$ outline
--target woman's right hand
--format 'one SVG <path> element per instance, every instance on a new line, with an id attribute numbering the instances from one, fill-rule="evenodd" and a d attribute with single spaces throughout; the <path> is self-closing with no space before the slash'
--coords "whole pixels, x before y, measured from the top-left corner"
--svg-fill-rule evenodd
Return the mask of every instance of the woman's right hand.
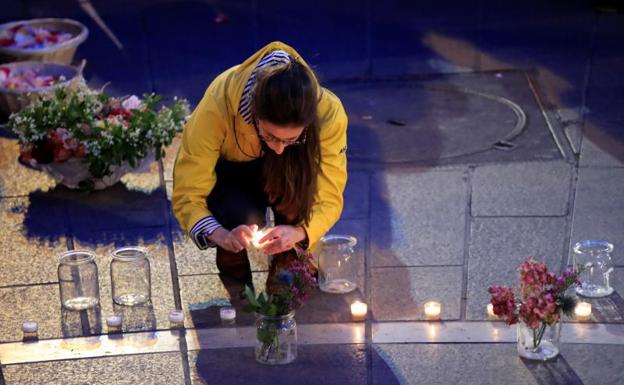
<path id="1" fill-rule="evenodd" d="M 214 231 L 210 238 L 215 243 L 222 248 L 232 252 L 239 252 L 248 247 L 253 236 L 253 231 L 258 227 L 255 225 L 248 226 L 246 225 L 241 225 L 229 231 L 222 227 L 221 227 Z"/>

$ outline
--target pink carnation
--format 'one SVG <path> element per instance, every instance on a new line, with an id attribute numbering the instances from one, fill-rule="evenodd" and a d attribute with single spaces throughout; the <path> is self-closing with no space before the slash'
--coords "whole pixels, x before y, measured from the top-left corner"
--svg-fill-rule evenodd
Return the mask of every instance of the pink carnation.
<path id="1" fill-rule="evenodd" d="M 142 105 L 141 101 L 136 95 L 132 95 L 124 100 L 122 103 L 122 107 L 127 111 L 135 110 L 136 109 L 140 109 Z"/>

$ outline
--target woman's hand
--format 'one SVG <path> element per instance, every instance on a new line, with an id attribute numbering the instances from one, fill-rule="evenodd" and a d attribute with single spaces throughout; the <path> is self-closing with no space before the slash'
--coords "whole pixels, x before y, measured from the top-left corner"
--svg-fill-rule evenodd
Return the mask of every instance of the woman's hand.
<path id="1" fill-rule="evenodd" d="M 222 248 L 232 252 L 239 252 L 248 247 L 253 236 L 253 232 L 257 229 L 257 225 L 253 225 L 249 226 L 245 225 L 241 225 L 229 231 L 221 227 L 214 231 L 210 238 L 210 240 L 214 242 Z"/>
<path id="2" fill-rule="evenodd" d="M 265 233 L 264 237 L 259 240 L 259 244 L 261 244 L 265 253 L 268 255 L 274 255 L 292 249 L 296 243 L 305 239 L 307 235 L 303 227 L 286 225 L 281 225 L 272 228 Z"/>

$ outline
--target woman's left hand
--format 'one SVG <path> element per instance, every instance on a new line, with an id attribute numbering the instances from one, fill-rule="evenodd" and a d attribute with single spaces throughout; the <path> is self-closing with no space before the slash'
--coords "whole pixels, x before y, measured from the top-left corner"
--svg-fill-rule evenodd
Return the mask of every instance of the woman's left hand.
<path id="1" fill-rule="evenodd" d="M 263 248 L 264 252 L 268 255 L 274 255 L 292 249 L 296 243 L 305 239 L 307 235 L 302 226 L 280 225 L 270 229 L 259 241 Z"/>

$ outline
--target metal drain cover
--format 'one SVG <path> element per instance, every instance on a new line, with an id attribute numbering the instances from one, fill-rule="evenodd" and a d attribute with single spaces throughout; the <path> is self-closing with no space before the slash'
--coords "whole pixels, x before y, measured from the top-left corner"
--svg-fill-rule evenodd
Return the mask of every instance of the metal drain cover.
<path id="1" fill-rule="evenodd" d="M 548 150 L 548 154 L 534 154 L 528 158 L 561 157 L 559 153 L 526 78 L 523 74 L 515 72 L 502 74 L 478 73 L 436 76 L 423 79 L 412 79 L 337 83 L 328 87 L 341 98 L 349 117 L 348 146 L 349 159 L 354 161 L 391 163 L 430 162 L 447 163 L 490 151 L 496 157 L 495 153 L 514 151 L 519 147 L 526 147 L 526 140 L 539 145 L 530 149 L 529 154 L 541 146 Z M 518 139 L 529 136 L 529 132 L 541 132 L 537 141 L 533 138 Z M 527 131 L 530 121 L 532 129 Z"/>

